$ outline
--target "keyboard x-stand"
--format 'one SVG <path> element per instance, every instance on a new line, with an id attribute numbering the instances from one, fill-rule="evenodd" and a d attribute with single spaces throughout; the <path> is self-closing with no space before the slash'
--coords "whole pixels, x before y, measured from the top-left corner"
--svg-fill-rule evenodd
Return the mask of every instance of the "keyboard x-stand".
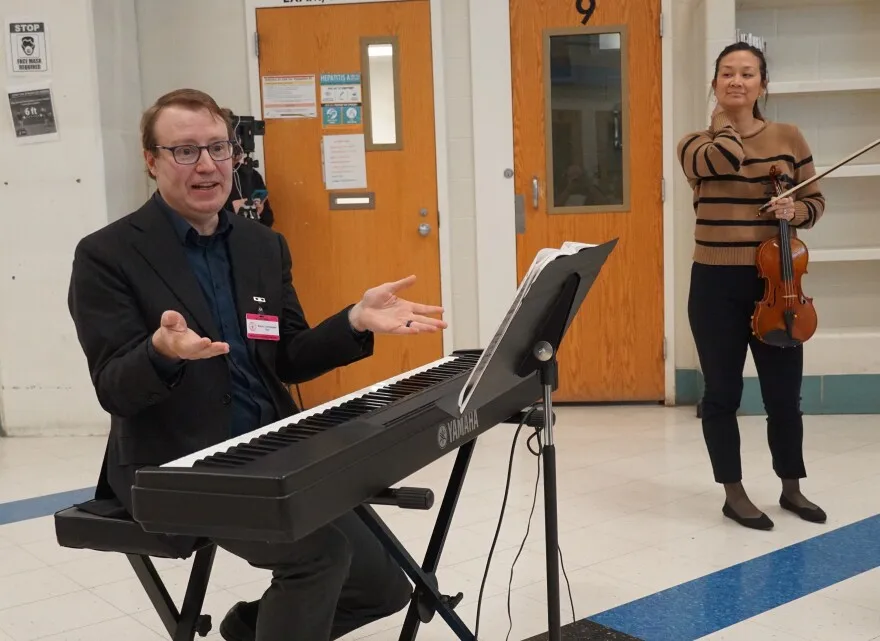
<path id="1" fill-rule="evenodd" d="M 513 304 L 502 326 L 474 369 L 475 373 L 485 365 L 467 406 L 479 407 L 484 399 L 493 398 L 498 391 L 510 387 L 514 380 L 538 376 L 543 392 L 543 407 L 529 416 L 526 411 L 503 422 L 516 423 L 523 422 L 543 430 L 543 447 L 545 528 L 549 641 L 561 641 L 558 529 L 555 444 L 553 430 L 552 392 L 558 388 L 558 368 L 557 355 L 563 338 L 605 261 L 617 243 L 616 239 L 602 245 L 589 247 L 570 255 L 560 256 L 544 266 L 523 296 Z M 463 596 L 448 597 L 439 591 L 435 574 L 476 442 L 473 438 L 459 449 L 423 562 L 420 567 L 369 504 L 356 507 L 355 511 L 380 540 L 416 586 L 414 594 L 398 641 L 414 641 L 421 622 L 429 622 L 437 612 L 461 641 L 476 641 L 474 634 L 454 611 Z"/>
<path id="2" fill-rule="evenodd" d="M 566 244 L 559 250 L 542 250 L 535 259 L 497 333 L 485 351 L 461 351 L 380 383 L 156 467 L 139 468 L 132 491 L 133 516 L 146 532 L 200 537 L 287 542 L 299 540 L 355 509 L 414 583 L 416 593 L 400 639 L 413 641 L 419 624 L 439 612 L 461 641 L 476 639 L 453 610 L 461 596 L 445 597 L 438 590 L 435 574 L 477 437 L 497 424 L 521 420 L 523 408 L 543 397 L 545 492 L 549 624 L 551 641 L 560 639 L 555 457 L 551 394 L 557 386 L 557 353 L 564 335 L 616 241 L 597 246 Z M 434 503 L 430 490 L 415 488 L 388 489 L 455 449 L 459 450 L 423 565 L 418 565 L 370 506 L 380 502 L 413 509 L 429 509 Z"/>

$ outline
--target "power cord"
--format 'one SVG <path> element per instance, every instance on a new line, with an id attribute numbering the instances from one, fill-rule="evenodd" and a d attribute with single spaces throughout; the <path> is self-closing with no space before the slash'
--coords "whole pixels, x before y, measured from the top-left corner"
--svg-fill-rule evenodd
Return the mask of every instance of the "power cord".
<path id="1" fill-rule="evenodd" d="M 475 639 L 479 640 L 479 632 L 482 598 L 491 561 L 501 528 L 508 498 L 511 480 L 514 454 L 521 429 L 527 424 L 532 416 L 542 404 L 534 404 L 526 411 L 518 425 L 512 442 L 506 481 L 505 490 L 497 527 L 490 549 L 478 597 L 477 611 L 475 627 Z M 524 537 L 511 567 L 507 598 L 509 626 L 507 637 L 508 640 L 512 629 L 512 619 L 510 607 L 513 573 L 515 565 L 524 548 L 529 532 L 532 518 L 536 504 L 537 495 L 541 472 L 541 458 L 543 447 L 541 436 L 543 425 L 538 426 L 530 425 L 536 431 L 528 437 L 526 445 L 530 452 L 537 457 L 537 474 L 532 505 Z M 562 557 L 561 549 L 557 546 L 560 564 L 566 583 L 572 611 L 573 621 L 576 620 L 571 588 Z M 532 449 L 531 442 L 533 438 L 539 443 L 537 451 Z"/>

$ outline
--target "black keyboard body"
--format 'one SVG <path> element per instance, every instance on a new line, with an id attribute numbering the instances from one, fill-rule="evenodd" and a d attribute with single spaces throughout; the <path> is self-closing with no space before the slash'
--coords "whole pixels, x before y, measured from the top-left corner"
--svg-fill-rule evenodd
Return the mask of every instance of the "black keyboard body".
<path id="1" fill-rule="evenodd" d="M 459 351 L 452 362 L 389 385 L 364 398 L 342 403 L 339 408 L 313 416 L 281 433 L 253 439 L 247 447 L 237 446 L 199 461 L 189 467 L 149 467 L 138 470 L 133 491 L 134 517 L 147 531 L 241 540 L 296 541 L 325 525 L 515 415 L 543 396 L 537 374 L 522 379 L 481 406 L 457 418 L 458 395 L 479 357 L 481 351 Z"/>

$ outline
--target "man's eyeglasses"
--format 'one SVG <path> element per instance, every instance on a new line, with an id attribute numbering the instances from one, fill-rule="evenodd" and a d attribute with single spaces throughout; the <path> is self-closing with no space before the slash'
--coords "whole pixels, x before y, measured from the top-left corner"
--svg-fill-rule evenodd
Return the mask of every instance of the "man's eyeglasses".
<path id="1" fill-rule="evenodd" d="M 232 157 L 235 147 L 235 142 L 226 140 L 211 143 L 207 145 L 194 145 L 190 144 L 184 145 L 170 146 L 155 145 L 154 149 L 164 149 L 172 152 L 174 159 L 178 164 L 187 165 L 196 164 L 200 159 L 202 150 L 207 150 L 210 157 L 215 161 L 225 161 Z"/>

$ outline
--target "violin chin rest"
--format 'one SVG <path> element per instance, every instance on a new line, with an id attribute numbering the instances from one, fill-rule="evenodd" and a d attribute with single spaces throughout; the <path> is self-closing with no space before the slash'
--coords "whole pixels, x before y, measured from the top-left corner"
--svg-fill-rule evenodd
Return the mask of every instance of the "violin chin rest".
<path id="1" fill-rule="evenodd" d="M 768 331 L 763 337 L 758 337 L 765 343 L 777 347 L 796 347 L 801 345 L 801 341 L 790 337 L 785 330 L 779 329 Z"/>

